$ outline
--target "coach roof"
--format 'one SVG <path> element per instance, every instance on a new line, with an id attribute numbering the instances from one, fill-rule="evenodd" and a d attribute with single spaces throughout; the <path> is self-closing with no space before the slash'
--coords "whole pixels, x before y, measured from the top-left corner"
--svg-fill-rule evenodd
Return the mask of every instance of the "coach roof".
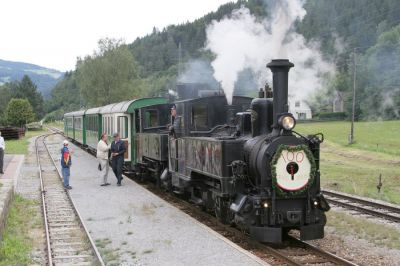
<path id="1" fill-rule="evenodd" d="M 102 107 L 97 107 L 95 108 L 87 109 L 85 113 L 85 115 L 98 114 L 100 114 L 101 108 Z"/>
<path id="2" fill-rule="evenodd" d="M 106 106 L 100 108 L 100 112 L 101 114 L 122 113 L 133 113 L 135 109 L 143 107 L 152 105 L 159 104 L 167 103 L 167 99 L 159 97 L 154 97 L 156 98 L 144 98 L 131 100 L 118 103 L 110 104 Z"/>
<path id="3" fill-rule="evenodd" d="M 85 110 L 79 110 L 81 111 L 77 111 L 64 114 L 64 117 L 76 117 L 83 116 L 85 114 Z"/>

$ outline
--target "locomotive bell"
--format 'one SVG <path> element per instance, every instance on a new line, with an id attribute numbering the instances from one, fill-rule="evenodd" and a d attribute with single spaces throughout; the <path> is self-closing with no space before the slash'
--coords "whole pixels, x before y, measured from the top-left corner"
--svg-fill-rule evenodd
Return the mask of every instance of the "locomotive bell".
<path id="1" fill-rule="evenodd" d="M 291 67 L 294 67 L 294 64 L 287 59 L 275 59 L 266 65 L 272 71 L 273 75 L 273 126 L 276 130 L 279 127 L 278 122 L 280 114 L 287 113 L 288 111 L 288 73 Z"/>

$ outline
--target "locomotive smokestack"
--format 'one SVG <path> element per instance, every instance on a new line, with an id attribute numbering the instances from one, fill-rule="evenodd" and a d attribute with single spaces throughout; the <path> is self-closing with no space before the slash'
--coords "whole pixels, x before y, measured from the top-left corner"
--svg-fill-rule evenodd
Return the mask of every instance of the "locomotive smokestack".
<path id="1" fill-rule="evenodd" d="M 278 114 L 284 113 L 288 112 L 288 73 L 291 67 L 295 67 L 293 63 L 286 59 L 276 59 L 268 63 L 266 67 L 270 68 L 273 74 L 273 127 L 277 129 L 278 119 Z"/>

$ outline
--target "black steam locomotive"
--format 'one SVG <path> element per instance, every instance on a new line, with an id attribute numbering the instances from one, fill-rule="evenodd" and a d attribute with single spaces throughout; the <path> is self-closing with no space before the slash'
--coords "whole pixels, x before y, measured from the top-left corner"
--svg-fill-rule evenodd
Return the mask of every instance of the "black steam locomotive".
<path id="1" fill-rule="evenodd" d="M 325 212 L 330 209 L 320 190 L 319 147 L 323 137 L 318 135 L 302 136 L 293 131 L 296 121 L 292 114 L 288 113 L 288 72 L 294 65 L 287 60 L 273 60 L 267 66 L 273 72 L 273 99 L 270 91 L 262 91 L 258 98 L 234 97 L 231 106 L 227 102 L 225 96 L 219 93 L 206 93 L 202 97 L 198 97 L 197 91 L 186 88 L 181 90 L 181 94 L 186 95 L 172 105 L 171 124 L 168 131 L 162 132 L 158 129 L 141 130 L 136 137 L 136 154 L 138 162 L 135 166 L 137 176 L 145 178 L 151 176 L 157 181 L 159 185 L 188 198 L 207 209 L 215 211 L 216 216 L 224 223 L 233 224 L 249 232 L 252 238 L 264 242 L 281 242 L 283 233 L 293 229 L 299 230 L 301 239 L 306 240 L 323 238 L 326 219 Z M 165 105 L 160 105 L 161 110 L 165 113 Z"/>

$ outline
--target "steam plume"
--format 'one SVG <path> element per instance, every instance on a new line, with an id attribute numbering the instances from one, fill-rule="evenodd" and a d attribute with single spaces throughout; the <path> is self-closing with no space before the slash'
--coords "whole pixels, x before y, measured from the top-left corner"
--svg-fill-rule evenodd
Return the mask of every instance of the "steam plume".
<path id="1" fill-rule="evenodd" d="M 268 1 L 268 13 L 273 15 L 262 21 L 257 20 L 245 6 L 233 11 L 231 17 L 226 17 L 219 21 L 213 21 L 206 30 L 207 38 L 206 49 L 211 50 L 217 57 L 212 63 L 216 80 L 220 81 L 229 103 L 232 101 L 234 85 L 240 72 L 244 69 L 249 68 L 255 73 L 259 80 L 259 85 L 271 79 L 269 71 L 265 70 L 265 66 L 271 59 L 286 58 L 295 63 L 295 68 L 291 70 L 289 90 L 290 95 L 296 99 L 305 99 L 310 92 L 322 86 L 322 76 L 334 70 L 334 66 L 323 60 L 319 51 L 318 43 L 307 43 L 303 36 L 294 31 L 294 22 L 302 20 L 306 13 L 303 7 L 304 2 L 299 0 L 281 0 L 277 1 Z"/>
<path id="2" fill-rule="evenodd" d="M 219 88 L 219 84 L 213 75 L 214 71 L 209 62 L 201 59 L 197 59 L 195 60 L 191 60 L 185 64 L 183 73 L 178 77 L 178 82 L 187 83 L 198 83 L 207 84 L 211 88 Z"/>

